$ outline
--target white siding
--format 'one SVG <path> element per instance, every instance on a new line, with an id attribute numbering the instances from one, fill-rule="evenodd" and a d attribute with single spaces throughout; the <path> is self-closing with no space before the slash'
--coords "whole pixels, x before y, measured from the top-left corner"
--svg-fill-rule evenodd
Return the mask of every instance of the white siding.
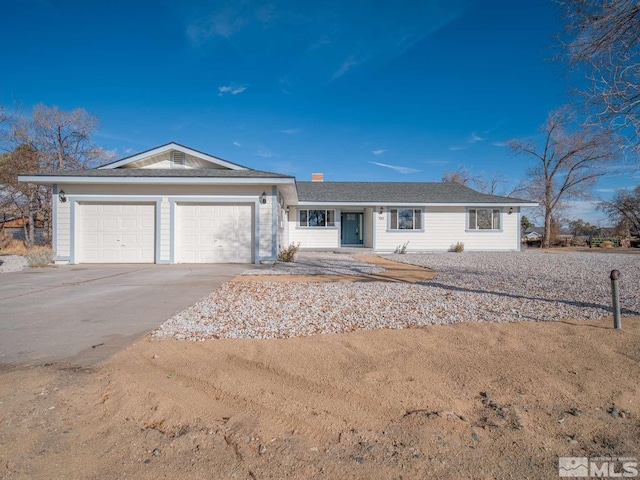
<path id="1" fill-rule="evenodd" d="M 272 258 L 273 218 L 273 210 L 272 203 L 275 199 L 271 195 L 267 194 L 267 204 L 259 204 L 259 208 L 258 215 L 260 228 L 259 229 L 259 257 L 262 259 L 276 259 Z"/>
<path id="2" fill-rule="evenodd" d="M 171 212 L 170 203 L 168 197 L 163 197 L 160 206 L 160 237 L 158 240 L 160 244 L 160 263 L 169 263 L 171 258 Z"/>
<path id="3" fill-rule="evenodd" d="M 336 210 L 335 227 L 321 228 L 298 227 L 298 216 L 296 208 L 291 208 L 289 214 L 289 243 L 300 243 L 300 249 L 313 249 L 336 248 L 340 247 L 340 210 Z"/>
<path id="4" fill-rule="evenodd" d="M 279 250 L 288 246 L 288 222 L 287 215 L 282 197 L 279 194 L 278 199 L 278 205 L 277 209 L 278 217 L 278 230 L 276 251 L 279 252 Z"/>
<path id="5" fill-rule="evenodd" d="M 372 248 L 373 244 L 373 223 L 375 220 L 375 210 L 371 208 L 365 208 L 363 217 L 364 225 L 364 246 L 368 248 Z"/>
<path id="6" fill-rule="evenodd" d="M 55 246 L 57 259 L 61 259 L 68 260 L 71 254 L 70 248 L 71 242 L 71 227 L 70 202 L 60 203 L 54 195 L 54 201 L 58 201 L 57 205 L 56 230 L 56 241 Z"/>
<path id="7" fill-rule="evenodd" d="M 458 242 L 463 242 L 466 251 L 485 251 L 518 250 L 518 212 L 508 215 L 508 208 L 504 208 L 501 217 L 502 231 L 467 231 L 467 207 L 428 207 L 422 211 L 424 232 L 400 231 L 388 231 L 388 207 L 381 220 L 379 215 L 375 215 L 376 251 L 391 251 L 409 241 L 406 251 L 446 251 Z"/>

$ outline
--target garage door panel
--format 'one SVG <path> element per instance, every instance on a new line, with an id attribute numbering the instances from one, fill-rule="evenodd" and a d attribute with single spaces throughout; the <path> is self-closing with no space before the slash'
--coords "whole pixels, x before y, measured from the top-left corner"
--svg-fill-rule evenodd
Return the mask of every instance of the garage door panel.
<path id="1" fill-rule="evenodd" d="M 79 208 L 79 225 L 78 229 L 79 245 L 79 262 L 84 263 L 155 263 L 155 204 L 80 203 Z"/>
<path id="2" fill-rule="evenodd" d="M 217 205 L 213 204 L 191 205 L 178 205 L 177 212 L 177 231 L 176 260 L 181 263 L 248 263 L 252 262 L 253 242 L 252 236 L 253 228 L 253 211 L 251 205 Z"/>

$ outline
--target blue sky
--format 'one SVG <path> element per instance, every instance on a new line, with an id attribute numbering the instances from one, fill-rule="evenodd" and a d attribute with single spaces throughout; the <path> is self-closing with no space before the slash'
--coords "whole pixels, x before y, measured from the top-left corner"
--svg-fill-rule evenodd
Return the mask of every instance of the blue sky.
<path id="1" fill-rule="evenodd" d="M 20 103 L 25 110 L 40 102 L 66 109 L 81 107 L 101 117 L 101 127 L 95 141 L 120 157 L 174 141 L 256 169 L 292 174 L 300 180 L 308 180 L 312 171 L 324 172 L 326 181 L 440 181 L 443 172 L 465 167 L 475 175 L 501 173 L 515 185 L 529 164 L 525 157 L 514 157 L 503 144 L 508 138 L 533 136 L 549 112 L 566 102 L 567 85 L 562 65 L 552 62 L 554 37 L 561 27 L 557 6 L 551 1 L 540 0 L 354 1 L 288 1 L 115 0 L 108 2 L 24 0 L 4 4 L 0 24 L 0 48 L 4 69 L 0 86 L 0 104 Z M 612 189 L 631 186 L 634 179 L 604 178 L 598 187 L 600 195 L 609 196 Z M 572 214 L 594 222 L 598 220 L 587 204 L 578 204 Z"/>

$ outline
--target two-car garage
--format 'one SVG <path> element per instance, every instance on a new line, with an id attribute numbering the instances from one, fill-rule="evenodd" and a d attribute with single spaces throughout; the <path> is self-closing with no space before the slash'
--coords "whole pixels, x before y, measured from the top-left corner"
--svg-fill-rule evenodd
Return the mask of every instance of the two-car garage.
<path id="1" fill-rule="evenodd" d="M 162 230 L 156 224 L 162 216 L 155 214 L 161 203 L 144 203 L 78 202 L 76 239 L 77 263 L 155 263 L 157 259 L 157 247 Z M 253 261 L 254 230 L 253 204 L 183 203 L 175 202 L 172 219 L 167 224 L 174 263 L 249 263 Z"/>

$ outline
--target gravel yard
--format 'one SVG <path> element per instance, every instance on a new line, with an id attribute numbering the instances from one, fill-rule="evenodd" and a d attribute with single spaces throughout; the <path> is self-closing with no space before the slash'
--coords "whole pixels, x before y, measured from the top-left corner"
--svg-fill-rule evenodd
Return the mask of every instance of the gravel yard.
<path id="1" fill-rule="evenodd" d="M 296 262 L 285 263 L 279 262 L 272 266 L 267 268 L 253 269 L 243 272 L 243 275 L 322 275 L 353 275 L 382 273 L 384 268 L 360 261 L 348 255 L 316 252 L 303 252 L 297 255 Z"/>
<path id="2" fill-rule="evenodd" d="M 17 255 L 5 255 L 0 257 L 0 273 L 4 273 L 15 272 L 19 271 L 28 266 L 27 260 L 23 256 Z"/>
<path id="3" fill-rule="evenodd" d="M 447 253 L 391 255 L 392 260 L 434 268 L 439 274 L 434 280 L 414 284 L 369 282 L 355 283 L 275 283 L 271 282 L 227 283 L 199 302 L 176 315 L 156 330 L 155 336 L 192 340 L 203 340 L 215 338 L 282 338 L 317 334 L 346 332 L 361 329 L 406 328 L 431 324 L 450 324 L 464 321 L 493 322 L 599 319 L 611 315 L 609 271 L 615 268 L 621 271 L 620 289 L 623 315 L 640 315 L 640 256 L 596 253 L 523 251 L 510 253 Z M 319 263 L 316 267 L 321 274 L 322 267 Z"/>

